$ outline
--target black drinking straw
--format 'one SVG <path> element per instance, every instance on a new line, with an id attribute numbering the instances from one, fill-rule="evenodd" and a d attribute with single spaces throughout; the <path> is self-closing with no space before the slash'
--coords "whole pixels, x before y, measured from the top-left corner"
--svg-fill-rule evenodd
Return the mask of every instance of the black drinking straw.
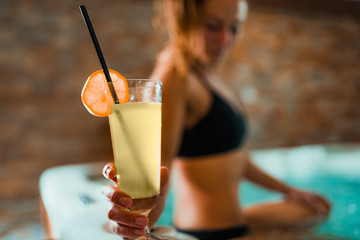
<path id="1" fill-rule="evenodd" d="M 110 89 L 111 94 L 114 100 L 115 104 L 119 104 L 119 101 L 115 90 L 112 81 L 104 58 L 99 44 L 94 30 L 88 14 L 85 5 L 82 5 L 79 7 L 84 20 L 91 37 L 100 62 L 107 81 Z"/>

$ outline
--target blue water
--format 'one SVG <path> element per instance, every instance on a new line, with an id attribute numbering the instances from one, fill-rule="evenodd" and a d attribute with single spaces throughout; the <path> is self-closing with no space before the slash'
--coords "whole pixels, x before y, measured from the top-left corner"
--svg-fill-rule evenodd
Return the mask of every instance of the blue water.
<path id="1" fill-rule="evenodd" d="M 332 210 L 327 221 L 317 227 L 316 232 L 330 235 L 336 237 L 354 240 L 360 239 L 360 181 L 357 179 L 348 178 L 334 175 L 318 175 L 320 176 L 315 176 L 310 179 L 285 179 L 286 182 L 291 185 L 302 189 L 316 192 L 326 197 L 332 203 Z M 242 197 L 243 206 L 248 206 L 257 203 L 281 199 L 281 195 L 261 189 L 249 183 L 244 183 L 241 188 L 240 193 Z"/>
<path id="2" fill-rule="evenodd" d="M 317 171 L 316 174 L 311 174 L 305 177 L 300 177 L 292 174 L 288 174 L 278 177 L 290 185 L 302 189 L 316 192 L 326 197 L 332 203 L 332 211 L 328 219 L 315 229 L 316 233 L 325 234 L 336 239 L 360 240 L 360 171 L 357 176 L 353 174 L 339 173 L 332 171 Z M 282 196 L 279 194 L 267 191 L 248 182 L 243 182 L 239 189 L 242 205 L 246 207 L 253 204 L 269 201 L 279 200 Z M 165 210 L 158 223 L 160 225 L 172 225 L 173 200 L 173 192 L 170 190 L 169 198 Z"/>

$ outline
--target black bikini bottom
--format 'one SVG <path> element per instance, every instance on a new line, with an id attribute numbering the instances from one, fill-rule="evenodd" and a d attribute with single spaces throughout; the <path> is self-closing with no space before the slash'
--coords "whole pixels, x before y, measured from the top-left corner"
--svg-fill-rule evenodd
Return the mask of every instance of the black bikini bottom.
<path id="1" fill-rule="evenodd" d="M 244 225 L 240 225 L 240 226 L 225 229 L 217 230 L 185 230 L 177 228 L 177 231 L 184 233 L 189 234 L 199 239 L 200 240 L 225 240 L 233 238 L 245 236 L 249 234 L 250 230 L 248 226 Z"/>

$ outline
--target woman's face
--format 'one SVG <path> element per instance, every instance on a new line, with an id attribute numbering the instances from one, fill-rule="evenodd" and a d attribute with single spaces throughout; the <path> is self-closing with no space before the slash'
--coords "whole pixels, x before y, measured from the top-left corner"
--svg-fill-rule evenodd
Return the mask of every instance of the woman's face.
<path id="1" fill-rule="evenodd" d="M 231 45 L 232 45 L 239 30 L 241 14 L 240 13 L 240 0 L 208 0 L 205 4 L 204 10 L 200 24 L 198 35 L 201 46 L 199 54 L 199 58 L 202 63 L 208 66 L 216 64 L 227 51 Z"/>

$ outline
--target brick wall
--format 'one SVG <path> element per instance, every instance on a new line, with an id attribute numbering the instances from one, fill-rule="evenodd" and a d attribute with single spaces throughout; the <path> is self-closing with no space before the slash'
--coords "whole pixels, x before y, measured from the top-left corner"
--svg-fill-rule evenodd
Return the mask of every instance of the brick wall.
<path id="1" fill-rule="evenodd" d="M 231 77 L 236 75 L 237 83 L 247 108 L 251 127 L 251 134 L 249 143 L 252 147 L 261 148 L 307 144 L 346 142 L 359 141 L 360 129 L 360 14 L 346 13 L 346 8 L 340 13 L 333 9 L 317 10 L 306 8 L 297 11 L 298 7 L 282 9 L 269 4 L 268 6 L 250 5 L 250 13 L 248 22 L 244 27 L 244 33 L 243 37 L 231 56 L 227 66 L 227 74 Z M 279 0 L 274 2 L 291 2 Z"/>

